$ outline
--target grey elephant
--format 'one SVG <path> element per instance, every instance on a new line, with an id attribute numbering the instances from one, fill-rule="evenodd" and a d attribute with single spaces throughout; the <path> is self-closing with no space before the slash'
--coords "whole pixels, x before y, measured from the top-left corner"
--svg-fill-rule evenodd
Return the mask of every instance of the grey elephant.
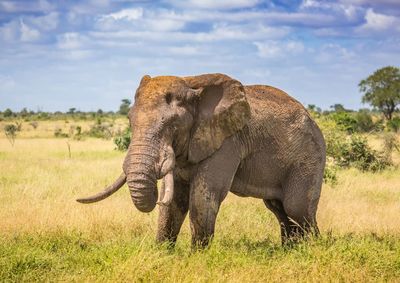
<path id="1" fill-rule="evenodd" d="M 185 216 L 189 210 L 193 247 L 205 247 L 214 233 L 216 218 L 221 204 L 229 191 L 239 196 L 263 199 L 266 207 L 272 211 L 280 223 L 282 243 L 286 243 L 311 232 L 317 232 L 316 212 L 320 194 L 326 157 L 324 139 L 319 128 L 302 105 L 284 92 L 274 87 L 263 85 L 244 86 L 238 81 L 222 74 L 206 74 L 197 76 L 186 77 L 164 76 L 157 77 L 143 76 L 135 95 L 135 101 L 128 115 L 132 131 L 131 142 L 123 166 L 123 173 L 111 186 L 94 196 L 76 200 L 82 203 L 90 203 L 104 199 L 119 189 L 123 184 L 127 183 L 134 205 L 142 212 L 151 212 L 158 202 L 160 209 L 157 236 L 159 242 L 169 241 L 175 243 Z M 158 201 L 157 179 L 163 179 Z"/>

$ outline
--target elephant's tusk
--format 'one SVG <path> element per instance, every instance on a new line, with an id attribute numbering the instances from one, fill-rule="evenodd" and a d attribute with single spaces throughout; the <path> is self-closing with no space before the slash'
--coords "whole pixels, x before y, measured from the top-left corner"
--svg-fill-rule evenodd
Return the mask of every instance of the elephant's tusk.
<path id="1" fill-rule="evenodd" d="M 157 204 L 160 205 L 165 206 L 169 206 L 171 203 L 173 198 L 174 190 L 174 176 L 173 170 L 171 170 L 164 176 L 163 183 L 163 190 L 164 188 L 163 196 L 162 200 L 158 201 Z"/>
<path id="2" fill-rule="evenodd" d="M 123 172 L 118 179 L 111 185 L 105 189 L 105 190 L 93 196 L 91 196 L 86 198 L 82 198 L 76 199 L 77 202 L 84 203 L 91 203 L 95 202 L 100 201 L 108 197 L 117 191 L 125 184 L 126 180 L 126 176 Z"/>

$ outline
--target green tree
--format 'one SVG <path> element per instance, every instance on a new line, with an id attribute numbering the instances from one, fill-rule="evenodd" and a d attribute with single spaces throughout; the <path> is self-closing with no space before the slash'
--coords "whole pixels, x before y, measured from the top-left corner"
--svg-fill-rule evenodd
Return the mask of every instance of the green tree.
<path id="1" fill-rule="evenodd" d="M 361 81 L 359 84 L 360 91 L 364 93 L 362 100 L 363 103 L 368 103 L 381 111 L 386 119 L 390 121 L 392 118 L 397 106 L 400 104 L 400 69 L 392 66 L 388 66 L 377 70 L 371 75 L 367 78 Z"/>
<path id="2" fill-rule="evenodd" d="M 128 114 L 131 102 L 131 100 L 127 99 L 122 99 L 121 102 L 122 102 L 119 109 L 118 113 L 122 115 L 126 115 Z"/>
<path id="3" fill-rule="evenodd" d="M 20 114 L 19 112 L 20 116 L 24 118 L 28 116 L 29 112 L 28 112 L 27 108 L 23 108 L 20 112 Z"/>
<path id="4" fill-rule="evenodd" d="M 76 108 L 70 108 L 67 113 L 67 114 L 71 114 L 71 115 L 75 114 Z"/>
<path id="5" fill-rule="evenodd" d="M 13 113 L 11 109 L 7 108 L 3 113 L 4 117 L 9 117 L 13 116 L 14 113 Z"/>
<path id="6" fill-rule="evenodd" d="M 334 110 L 334 112 L 346 112 L 346 111 L 345 107 L 341 104 L 333 104 L 335 105 L 331 105 L 330 108 Z"/>

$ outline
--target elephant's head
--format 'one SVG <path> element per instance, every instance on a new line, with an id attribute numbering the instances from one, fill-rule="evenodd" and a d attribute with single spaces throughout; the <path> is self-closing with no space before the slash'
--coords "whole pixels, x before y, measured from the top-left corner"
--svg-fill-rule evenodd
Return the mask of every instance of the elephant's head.
<path id="1" fill-rule="evenodd" d="M 129 188 L 133 202 L 140 211 L 148 212 L 153 210 L 157 202 L 158 194 L 156 184 L 157 179 L 164 178 L 165 186 L 165 192 L 164 197 L 160 204 L 168 205 L 172 198 L 173 190 L 173 171 L 175 166 L 184 166 L 197 163 L 211 155 L 220 147 L 225 139 L 237 131 L 243 128 L 250 116 L 250 109 L 245 97 L 244 89 L 241 83 L 225 75 L 219 74 L 208 74 L 198 76 L 179 78 L 181 77 L 165 76 L 152 78 L 148 76 L 143 77 L 136 92 L 134 104 L 129 113 L 129 118 L 132 131 L 131 143 L 123 167 L 123 173 L 119 179 L 104 191 L 92 197 L 77 200 L 85 203 L 94 202 L 105 198 L 117 190 L 126 182 Z"/>

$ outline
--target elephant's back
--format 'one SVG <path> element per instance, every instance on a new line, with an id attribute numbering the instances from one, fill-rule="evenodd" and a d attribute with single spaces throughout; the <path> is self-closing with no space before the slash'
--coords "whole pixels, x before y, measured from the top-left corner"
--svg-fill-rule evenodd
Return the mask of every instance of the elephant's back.
<path id="1" fill-rule="evenodd" d="M 317 151 L 321 157 L 325 155 L 325 143 L 321 131 L 301 103 L 296 100 L 283 91 L 274 87 L 265 85 L 252 85 L 250 86 L 245 86 L 246 95 L 251 111 L 251 120 L 248 126 L 248 134 L 252 135 L 257 141 L 262 141 L 260 145 L 263 151 L 267 148 L 273 149 L 276 157 L 282 161 L 288 158 L 290 159 L 296 156 L 308 156 L 313 152 Z M 254 148 L 261 148 L 257 146 Z"/>
<path id="2" fill-rule="evenodd" d="M 271 86 L 265 85 L 251 85 L 249 86 L 245 86 L 246 94 L 249 103 L 252 110 L 253 114 L 260 115 L 264 117 L 266 113 L 273 115 L 277 118 L 286 119 L 300 114 L 305 115 L 309 115 L 306 109 L 302 106 L 303 105 L 285 92 L 277 88 Z"/>

